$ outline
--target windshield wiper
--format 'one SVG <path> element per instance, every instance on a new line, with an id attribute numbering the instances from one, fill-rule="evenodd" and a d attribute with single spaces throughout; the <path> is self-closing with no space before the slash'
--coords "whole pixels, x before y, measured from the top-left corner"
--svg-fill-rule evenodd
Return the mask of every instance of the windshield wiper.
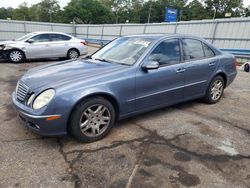
<path id="1" fill-rule="evenodd" d="M 94 60 L 103 61 L 101 62 L 106 62 L 110 63 L 112 61 L 109 61 L 103 58 L 97 58 Z"/>
<path id="2" fill-rule="evenodd" d="M 94 60 L 96 60 L 109 63 L 116 64 L 126 65 L 129 66 L 128 64 L 114 61 L 102 58 L 97 58 Z"/>

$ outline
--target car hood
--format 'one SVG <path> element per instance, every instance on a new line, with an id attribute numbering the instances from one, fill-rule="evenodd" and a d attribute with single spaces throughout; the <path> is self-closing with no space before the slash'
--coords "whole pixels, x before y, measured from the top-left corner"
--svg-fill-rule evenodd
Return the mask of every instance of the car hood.
<path id="1" fill-rule="evenodd" d="M 58 88 L 66 85 L 86 82 L 93 79 L 105 76 L 115 71 L 123 69 L 125 65 L 114 64 L 88 59 L 81 59 L 75 60 L 65 61 L 48 65 L 41 66 L 31 69 L 21 78 L 21 82 L 22 82 L 26 85 L 33 91 L 37 89 Z"/>
<path id="2" fill-rule="evenodd" d="M 10 41 L 0 41 L 0 46 L 4 45 L 15 44 L 19 41 L 8 40 Z"/>
<path id="3" fill-rule="evenodd" d="M 11 40 L 9 41 L 0 41 L 0 49 L 4 49 L 6 47 L 12 47 L 14 45 L 15 46 L 19 46 L 17 45 L 24 43 L 21 41 L 15 41 Z"/>

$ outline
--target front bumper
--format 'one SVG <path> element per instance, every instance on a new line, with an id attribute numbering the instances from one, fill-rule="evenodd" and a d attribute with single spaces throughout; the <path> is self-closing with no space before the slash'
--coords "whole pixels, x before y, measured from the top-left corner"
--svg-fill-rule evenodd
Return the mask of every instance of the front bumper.
<path id="1" fill-rule="evenodd" d="M 0 50 L 0 59 L 2 59 L 6 60 L 7 58 L 7 52 L 4 50 Z"/>
<path id="2" fill-rule="evenodd" d="M 66 135 L 67 133 L 67 120 L 66 122 L 62 115 L 58 114 L 53 115 L 35 114 L 30 111 L 33 109 L 28 109 L 28 107 L 16 100 L 15 94 L 13 91 L 12 97 L 12 101 L 17 111 L 20 118 L 28 128 L 32 130 L 34 132 L 40 135 L 47 136 L 59 136 Z"/>

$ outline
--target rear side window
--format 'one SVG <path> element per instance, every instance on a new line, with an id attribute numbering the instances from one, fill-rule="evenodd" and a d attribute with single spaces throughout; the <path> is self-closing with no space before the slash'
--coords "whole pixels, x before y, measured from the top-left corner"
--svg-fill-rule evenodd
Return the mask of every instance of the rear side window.
<path id="1" fill-rule="evenodd" d="M 215 56 L 215 54 L 210 47 L 209 47 L 205 44 L 203 42 L 203 45 L 205 57 L 211 57 Z"/>
<path id="2" fill-rule="evenodd" d="M 180 63 L 181 59 L 180 50 L 179 40 L 177 39 L 170 39 L 160 43 L 152 52 L 149 57 L 149 60 L 151 60 L 159 62 L 160 65 L 168 65 Z"/>
<path id="3" fill-rule="evenodd" d="M 52 42 L 53 41 L 66 41 L 71 39 L 71 37 L 65 35 L 59 34 L 50 34 Z"/>
<path id="4" fill-rule="evenodd" d="M 184 59 L 187 60 L 199 59 L 204 57 L 204 54 L 202 42 L 198 41 L 200 40 L 190 39 L 183 39 L 183 47 L 184 55 Z"/>

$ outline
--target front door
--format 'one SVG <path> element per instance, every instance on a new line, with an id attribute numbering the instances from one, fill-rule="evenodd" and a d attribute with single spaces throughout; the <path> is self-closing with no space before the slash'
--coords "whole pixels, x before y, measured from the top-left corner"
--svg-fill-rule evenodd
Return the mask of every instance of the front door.
<path id="1" fill-rule="evenodd" d="M 144 65 L 145 64 L 150 61 L 157 61 L 160 65 L 159 69 L 145 71 L 140 68 L 137 72 L 136 77 L 136 111 L 143 111 L 150 108 L 158 107 L 175 103 L 181 101 L 183 97 L 184 76 L 185 70 L 181 61 L 181 55 L 180 44 L 179 39 L 168 39 L 164 41 L 157 45 L 154 49 L 145 59 Z"/>
<path id="2" fill-rule="evenodd" d="M 26 46 L 26 54 L 27 58 L 47 58 L 52 57 L 53 53 L 52 48 L 50 44 L 51 43 L 49 34 L 39 34 L 31 38 L 34 41 L 31 43 L 27 43 Z"/>

